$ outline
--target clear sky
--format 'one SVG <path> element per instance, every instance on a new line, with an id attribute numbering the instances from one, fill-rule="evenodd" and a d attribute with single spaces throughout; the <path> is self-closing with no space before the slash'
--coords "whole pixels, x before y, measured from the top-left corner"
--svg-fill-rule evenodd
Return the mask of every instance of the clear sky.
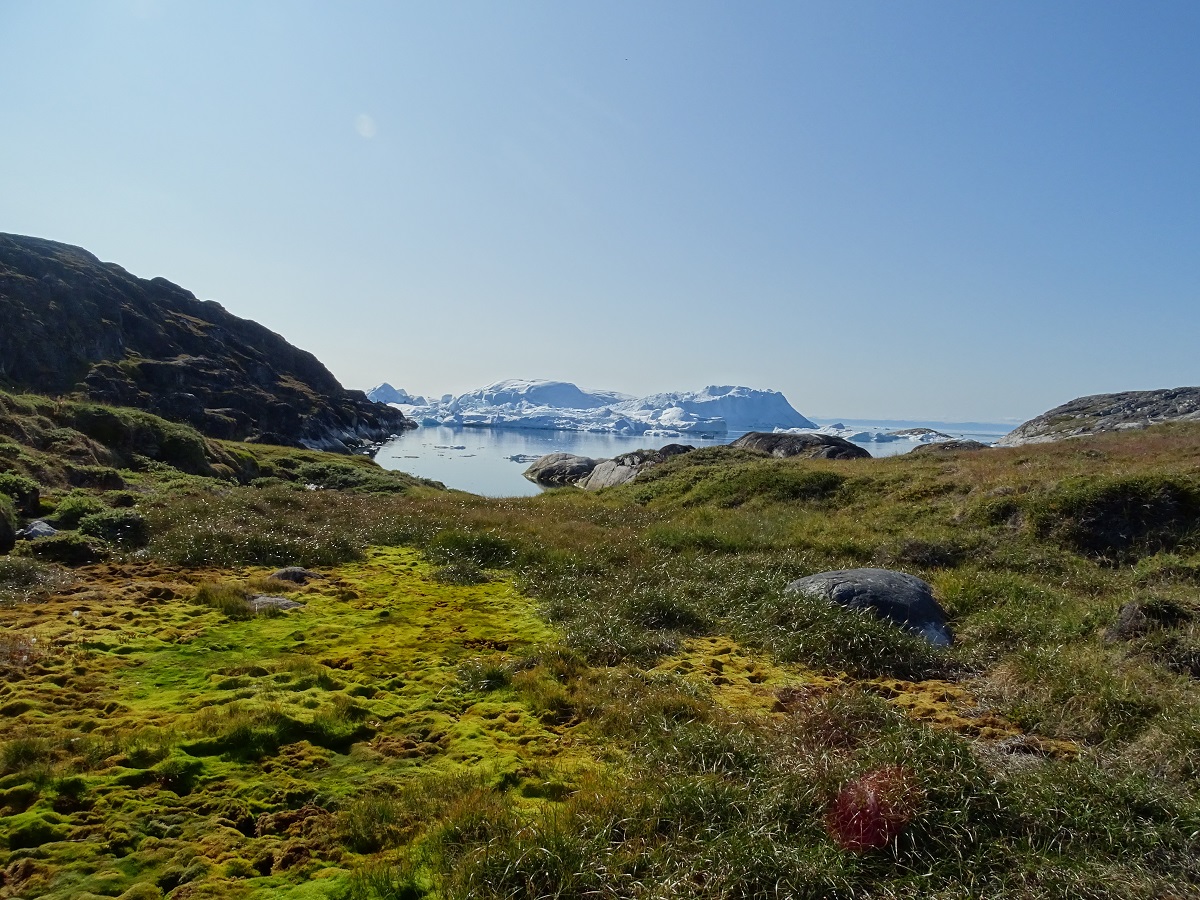
<path id="1" fill-rule="evenodd" d="M 419 393 L 460 392 L 504 377 L 553 378 L 636 394 L 730 383 L 782 390 L 802 413 L 821 416 L 991 420 L 1024 419 L 1083 393 L 1200 384 L 1200 2 L 1174 2 L 698 2 L 231 2 L 0 0 L 0 229 L 77 244 L 144 277 L 163 276 L 310 349 L 350 388 L 386 381 Z"/>

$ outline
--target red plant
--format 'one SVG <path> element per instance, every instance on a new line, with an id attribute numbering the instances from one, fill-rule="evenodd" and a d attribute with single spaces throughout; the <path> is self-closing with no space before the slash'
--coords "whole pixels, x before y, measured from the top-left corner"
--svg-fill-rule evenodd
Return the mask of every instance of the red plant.
<path id="1" fill-rule="evenodd" d="M 911 770 L 901 766 L 889 766 L 870 771 L 845 784 L 827 814 L 826 826 L 831 836 L 842 849 L 859 853 L 885 846 L 898 837 L 912 820 L 924 796 Z"/>

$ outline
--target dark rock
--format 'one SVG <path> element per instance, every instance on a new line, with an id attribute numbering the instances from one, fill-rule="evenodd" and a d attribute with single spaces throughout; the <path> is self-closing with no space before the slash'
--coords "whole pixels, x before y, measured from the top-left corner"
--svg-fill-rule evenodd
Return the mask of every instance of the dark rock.
<path id="1" fill-rule="evenodd" d="M 929 455 L 949 453 L 974 451 L 990 449 L 989 445 L 977 441 L 966 439 L 954 439 L 950 440 L 921 444 L 911 450 L 910 455 Z"/>
<path id="2" fill-rule="evenodd" d="M 1017 446 L 1032 443 L 1049 442 L 1104 432 L 1145 428 L 1151 425 L 1175 421 L 1200 421 L 1200 386 L 1094 395 L 1078 398 L 1048 411 L 1016 428 L 998 442 L 1000 446 Z"/>
<path id="3" fill-rule="evenodd" d="M 1186 624 L 1194 618 L 1193 612 L 1174 600 L 1156 598 L 1145 602 L 1133 601 L 1121 605 L 1116 621 L 1105 632 L 1104 637 L 1107 642 L 1125 641 L 1144 636 L 1153 631 L 1178 627 Z"/>
<path id="4" fill-rule="evenodd" d="M 345 390 L 312 354 L 299 349 L 258 323 L 236 317 L 213 301 L 204 301 L 162 278 L 143 280 L 74 246 L 28 237 L 0 233 L 0 386 L 55 396 L 73 396 L 109 404 L 137 407 L 192 426 L 206 435 L 228 439 L 267 439 L 285 445 L 346 451 L 365 441 L 382 440 L 416 424 L 393 408 L 370 401 L 362 392 Z"/>
<path id="5" fill-rule="evenodd" d="M 270 577 L 274 579 L 291 582 L 298 584 L 306 584 L 308 580 L 321 577 L 317 574 L 301 567 L 295 566 L 280 569 L 274 572 Z"/>
<path id="6" fill-rule="evenodd" d="M 542 485 L 549 486 L 571 485 L 588 476 L 598 464 L 597 460 L 572 454 L 559 452 L 543 456 L 529 466 L 523 474 L 528 479 Z"/>
<path id="7" fill-rule="evenodd" d="M 948 646 L 953 640 L 944 612 L 933 596 L 930 585 L 912 575 L 885 569 L 861 568 L 826 572 L 802 578 L 789 584 L 786 590 L 829 600 L 850 609 L 871 611 L 878 617 L 920 635 L 935 646 Z"/>
<path id="8" fill-rule="evenodd" d="M 780 458 L 797 457 L 818 459 L 845 459 L 870 458 L 869 452 L 842 438 L 831 435 L 815 433 L 794 434 L 783 433 L 749 432 L 733 442 L 731 446 L 763 453 Z"/>
<path id="9" fill-rule="evenodd" d="M 253 595 L 248 602 L 250 607 L 256 614 L 268 609 L 276 609 L 285 611 L 304 607 L 303 603 L 282 596 L 262 595 Z"/>

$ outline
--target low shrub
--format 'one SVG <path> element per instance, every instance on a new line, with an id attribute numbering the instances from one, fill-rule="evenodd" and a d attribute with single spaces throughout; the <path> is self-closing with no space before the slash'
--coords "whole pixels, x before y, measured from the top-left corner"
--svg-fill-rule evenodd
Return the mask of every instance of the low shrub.
<path id="1" fill-rule="evenodd" d="M 52 536 L 29 541 L 23 541 L 15 548 L 14 552 L 24 557 L 30 557 L 67 566 L 78 566 L 101 561 L 110 557 L 109 549 L 99 540 L 73 532 L 65 531 Z"/>
<path id="2" fill-rule="evenodd" d="M 47 520 L 58 529 L 76 529 L 84 517 L 105 511 L 106 507 L 102 500 L 91 494 L 80 491 L 73 491 L 58 501 L 53 515 Z"/>
<path id="3" fill-rule="evenodd" d="M 193 598 L 195 603 L 215 609 L 231 619 L 240 620 L 251 618 L 255 613 L 249 602 L 250 594 L 243 586 L 224 582 L 204 582 L 199 585 Z"/>
<path id="4" fill-rule="evenodd" d="M 83 516 L 79 521 L 78 528 L 81 533 L 95 537 L 126 547 L 141 547 L 147 544 L 150 536 L 148 523 L 143 515 L 131 509 L 109 509 L 104 511 Z"/>
<path id="5" fill-rule="evenodd" d="M 6 558 L 0 558 L 0 603 L 24 602 L 43 596 L 46 592 L 65 585 L 70 579 L 65 571 L 34 558 L 19 556 L 11 556 Z"/>
<path id="6" fill-rule="evenodd" d="M 38 515 L 40 508 L 40 488 L 37 482 L 30 478 L 13 472 L 0 472 L 0 495 L 7 495 L 12 501 L 17 510 L 26 517 L 34 517 Z"/>

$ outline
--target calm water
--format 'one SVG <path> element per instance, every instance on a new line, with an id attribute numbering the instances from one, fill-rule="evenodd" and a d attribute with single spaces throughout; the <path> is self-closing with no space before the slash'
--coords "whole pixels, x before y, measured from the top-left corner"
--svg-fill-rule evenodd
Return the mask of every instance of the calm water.
<path id="1" fill-rule="evenodd" d="M 439 427 L 423 427 L 405 433 L 382 447 L 374 458 L 382 467 L 436 480 L 450 487 L 492 497 L 535 495 L 543 489 L 524 478 L 522 473 L 534 459 L 552 452 L 566 452 L 596 458 L 608 458 L 642 448 L 651 449 L 674 443 L 708 446 L 729 443 L 741 434 L 730 433 L 717 438 L 627 436 L 579 432 L 476 428 L 458 429 Z M 890 456 L 909 451 L 916 445 L 908 440 L 882 443 L 871 442 L 859 444 L 875 457 Z M 941 425 L 945 433 L 987 442 L 995 441 L 1003 432 L 961 432 Z"/>

